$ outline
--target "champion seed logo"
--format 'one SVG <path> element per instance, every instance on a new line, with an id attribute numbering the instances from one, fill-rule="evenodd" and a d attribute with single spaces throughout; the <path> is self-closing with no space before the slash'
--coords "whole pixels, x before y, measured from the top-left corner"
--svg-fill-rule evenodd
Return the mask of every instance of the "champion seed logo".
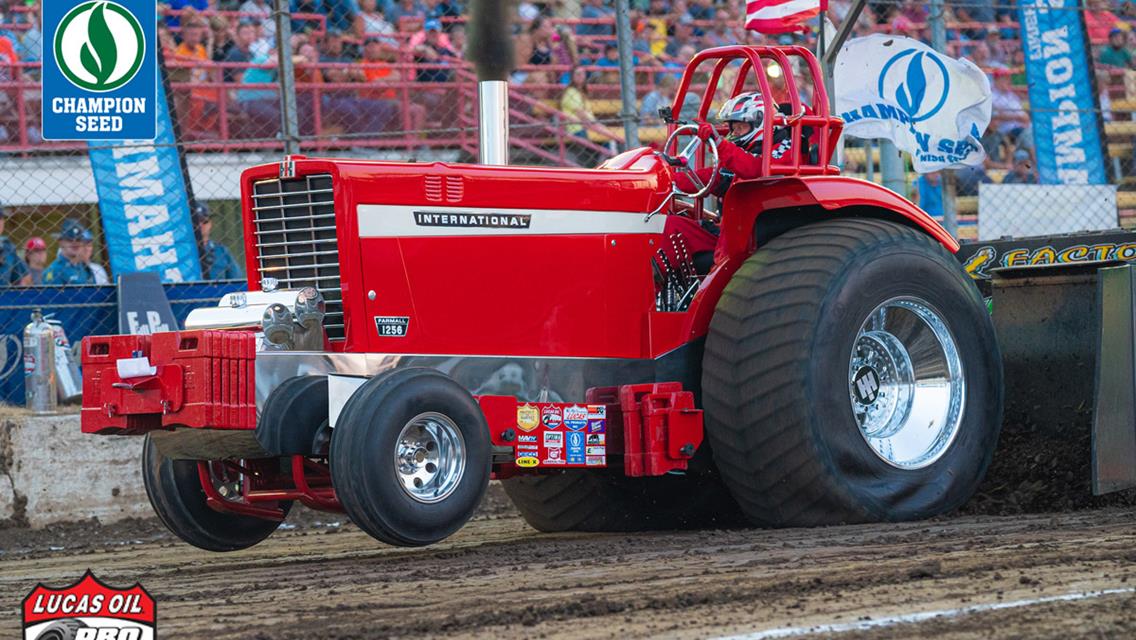
<path id="1" fill-rule="evenodd" d="M 145 39 L 140 22 L 128 9 L 114 2 L 97 0 L 79 4 L 64 16 L 55 34 L 54 47 L 56 63 L 66 79 L 80 89 L 97 92 L 111 91 L 130 82 L 141 69 L 145 53 Z"/>

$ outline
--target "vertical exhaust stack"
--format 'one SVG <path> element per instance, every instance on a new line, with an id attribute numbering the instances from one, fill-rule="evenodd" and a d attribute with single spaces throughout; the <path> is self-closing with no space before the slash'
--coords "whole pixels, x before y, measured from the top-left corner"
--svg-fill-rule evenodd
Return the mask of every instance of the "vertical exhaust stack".
<path id="1" fill-rule="evenodd" d="M 515 15 L 515 0 L 474 0 L 470 3 L 469 38 L 469 58 L 475 65 L 479 82 L 479 163 L 497 165 L 508 165 L 509 133 L 507 78 L 514 65 L 514 47 L 509 31 Z"/>
<path id="2" fill-rule="evenodd" d="M 508 104 L 508 83 L 503 80 L 480 80 L 478 88 L 479 104 L 479 163 L 489 165 L 509 165 L 509 127 Z"/>

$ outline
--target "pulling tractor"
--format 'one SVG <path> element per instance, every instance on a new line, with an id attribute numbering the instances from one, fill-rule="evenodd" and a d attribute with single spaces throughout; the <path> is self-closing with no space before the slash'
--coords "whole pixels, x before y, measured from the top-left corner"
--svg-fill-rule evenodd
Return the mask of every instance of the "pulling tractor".
<path id="1" fill-rule="evenodd" d="M 776 527 L 928 518 L 961 505 L 973 494 L 994 452 L 1002 414 L 1001 362 L 992 324 L 978 290 L 954 258 L 957 242 L 918 207 L 878 185 L 842 176 L 830 161 L 842 122 L 831 115 L 817 60 L 803 47 L 732 46 L 702 51 L 689 63 L 667 118 L 670 135 L 662 151 L 630 149 L 592 169 L 359 161 L 295 156 L 246 170 L 241 178 L 249 289 L 191 313 L 182 332 L 86 338 L 82 426 L 85 433 L 144 436 L 144 485 L 160 519 L 187 543 L 217 552 L 248 547 L 272 534 L 294 503 L 341 512 L 376 539 L 394 545 L 428 545 L 455 533 L 473 514 L 492 479 L 498 479 L 527 522 L 540 531 L 611 531 L 745 522 Z M 741 180 L 719 166 L 715 144 L 698 142 L 693 124 L 675 120 L 693 84 L 703 85 L 697 119 L 707 119 L 716 100 L 754 90 L 764 95 L 762 177 Z M 695 192 L 680 191 L 675 175 L 713 166 L 712 180 L 692 180 Z M 779 159 L 770 152 L 775 133 L 789 131 L 792 145 Z"/>

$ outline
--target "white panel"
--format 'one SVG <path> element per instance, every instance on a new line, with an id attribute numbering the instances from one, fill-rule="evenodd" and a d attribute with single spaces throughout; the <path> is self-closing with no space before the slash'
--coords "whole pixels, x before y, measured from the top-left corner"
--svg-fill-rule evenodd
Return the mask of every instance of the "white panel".
<path id="1" fill-rule="evenodd" d="M 1119 227 L 1115 185 L 1065 185 L 981 184 L 979 191 L 978 240 L 994 240 L 1007 236 L 1020 237 L 1072 233 L 1088 230 L 1110 229 Z"/>

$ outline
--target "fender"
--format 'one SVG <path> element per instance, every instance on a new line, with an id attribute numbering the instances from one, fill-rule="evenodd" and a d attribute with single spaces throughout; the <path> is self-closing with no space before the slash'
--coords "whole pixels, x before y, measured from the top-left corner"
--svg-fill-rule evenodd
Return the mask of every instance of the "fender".
<path id="1" fill-rule="evenodd" d="M 727 194 L 723 206 L 720 241 L 715 253 L 715 266 L 692 301 L 682 333 L 687 341 L 705 335 L 715 308 L 724 289 L 741 264 L 758 248 L 755 227 L 763 213 L 781 211 L 787 214 L 782 220 L 788 223 L 781 231 L 822 219 L 844 215 L 883 215 L 927 233 L 953 254 L 961 248 L 958 242 L 925 211 L 889 189 L 863 180 L 841 176 L 801 176 L 795 177 L 762 178 L 735 182 Z"/>
<path id="2" fill-rule="evenodd" d="M 921 230 L 939 242 L 953 254 L 961 248 L 957 241 L 927 213 L 903 197 L 884 187 L 861 179 L 839 176 L 801 176 L 797 177 L 755 179 L 736 183 L 727 195 L 723 208 L 729 229 L 723 228 L 723 235 L 726 239 L 722 248 L 731 257 L 754 250 L 756 246 L 752 231 L 757 220 L 762 213 L 778 209 L 819 209 L 834 212 L 843 209 L 871 209 L 898 217 L 898 221 Z M 813 221 L 803 216 L 803 220 Z"/>

